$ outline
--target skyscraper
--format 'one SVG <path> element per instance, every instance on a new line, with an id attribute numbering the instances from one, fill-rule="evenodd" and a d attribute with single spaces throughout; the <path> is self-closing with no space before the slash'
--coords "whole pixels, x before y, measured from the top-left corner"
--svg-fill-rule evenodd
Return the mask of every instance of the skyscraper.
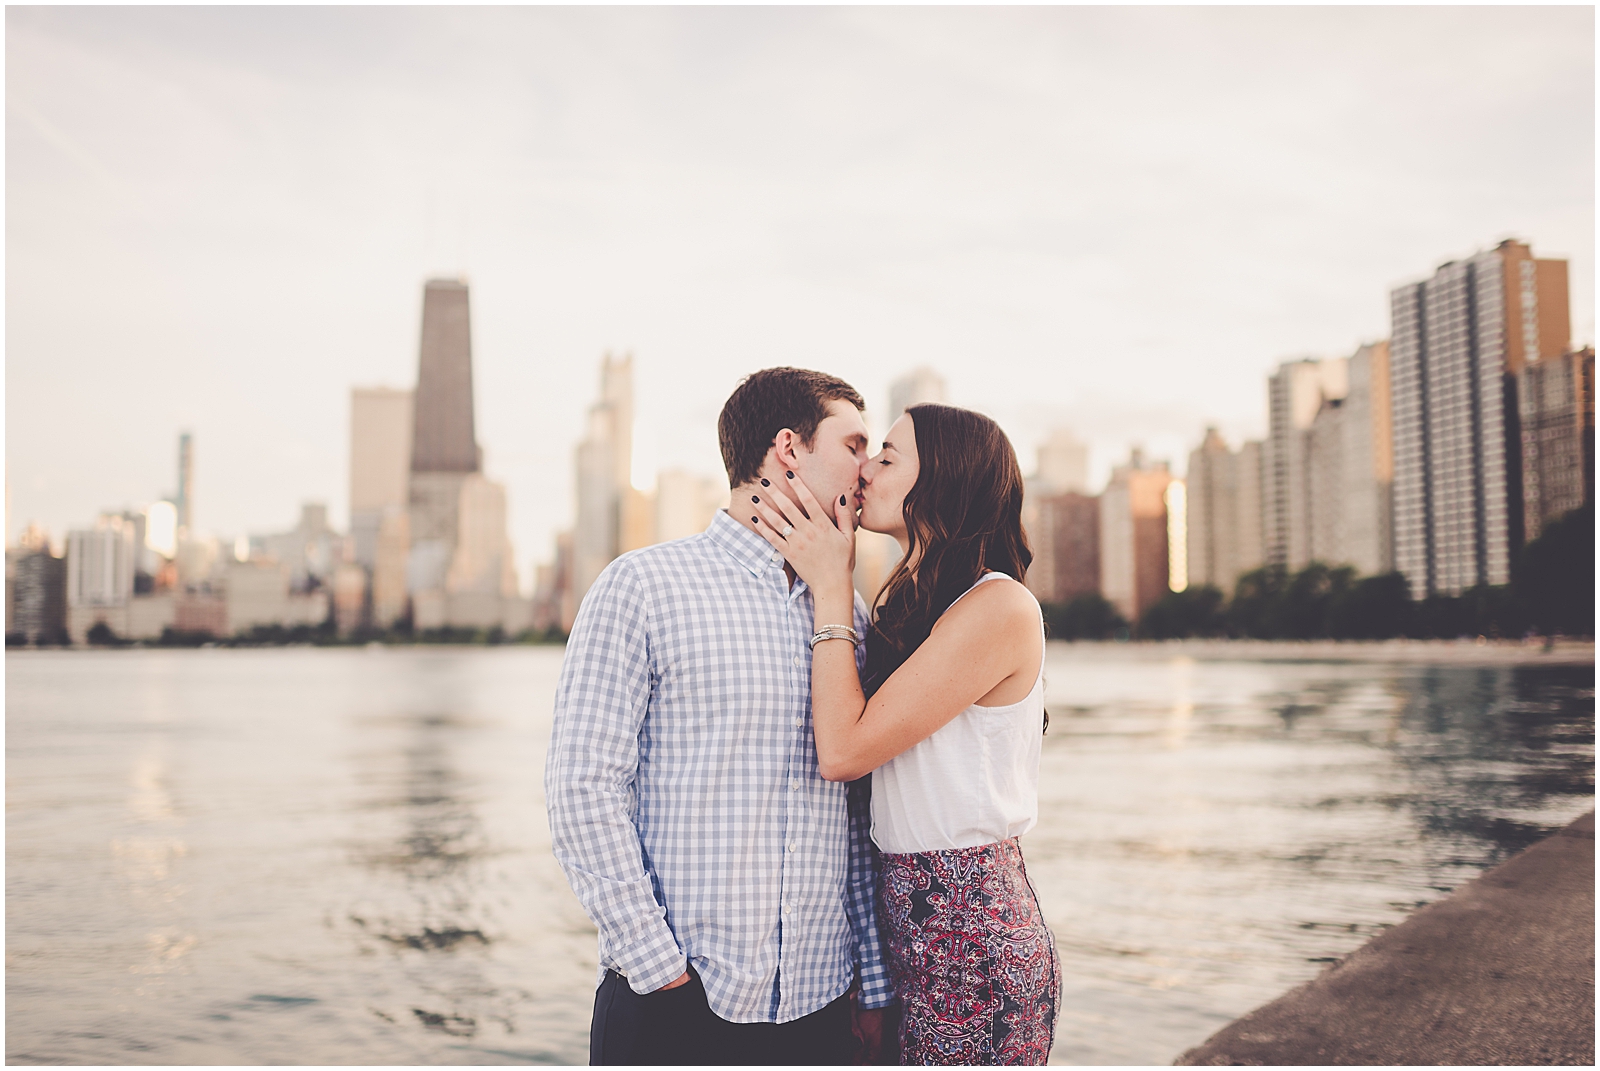
<path id="1" fill-rule="evenodd" d="M 1311 535 L 1318 511 L 1337 508 L 1336 503 L 1314 501 L 1310 488 L 1309 429 L 1326 402 L 1343 399 L 1348 391 L 1348 364 L 1345 359 L 1323 360 L 1304 359 L 1284 362 L 1269 380 L 1269 436 L 1262 450 L 1262 532 L 1264 561 L 1297 570 L 1312 561 Z"/>
<path id="2" fill-rule="evenodd" d="M 1343 398 L 1327 398 L 1305 434 L 1309 495 L 1309 559 L 1332 565 L 1351 565 L 1364 575 L 1384 574 L 1392 569 L 1392 460 L 1390 426 L 1388 343 L 1382 342 L 1361 346 L 1348 361 L 1348 391 Z"/>
<path id="3" fill-rule="evenodd" d="M 1089 479 L 1089 447 L 1068 429 L 1056 428 L 1038 449 L 1036 471 L 1033 482 L 1042 493 L 1076 492 L 1087 495 Z"/>
<path id="4" fill-rule="evenodd" d="M 464 473 L 480 471 L 481 457 L 475 437 L 474 406 L 468 288 L 464 281 L 449 279 L 428 280 L 425 287 L 414 422 L 411 470 L 415 473 Z"/>
<path id="5" fill-rule="evenodd" d="M 945 380 L 934 370 L 926 366 L 921 366 L 895 380 L 890 386 L 890 403 L 888 420 L 891 424 L 910 406 L 925 402 L 943 403 L 947 401 Z"/>
<path id="6" fill-rule="evenodd" d="M 527 606 L 519 597 L 506 526 L 505 487 L 482 476 L 482 451 L 476 441 L 468 289 L 463 280 L 435 279 L 425 285 L 417 386 L 412 401 L 408 522 L 410 546 L 406 569 L 414 626 L 421 630 L 445 627 L 502 628 L 515 632 L 526 625 Z M 378 600 L 376 572 L 387 548 L 402 535 L 391 526 L 386 541 L 382 527 L 374 552 L 375 604 Z"/>
<path id="7" fill-rule="evenodd" d="M 1100 498 L 1073 490 L 1045 495 L 1030 495 L 1026 521 L 1027 535 L 1035 556 L 1026 576 L 1027 586 L 1041 602 L 1065 603 L 1078 596 L 1099 591 L 1101 582 L 1100 531 Z"/>
<path id="8" fill-rule="evenodd" d="M 1100 498 L 1100 543 L 1101 593 L 1129 622 L 1136 622 L 1144 611 L 1168 592 L 1170 559 L 1166 491 L 1173 479 L 1165 462 L 1147 463 L 1140 449 L 1133 449 L 1129 463 L 1115 468 L 1108 486 Z"/>
<path id="9" fill-rule="evenodd" d="M 640 527 L 633 512 L 643 507 L 631 485 L 633 400 L 631 355 L 614 356 L 607 352 L 602 358 L 600 399 L 589 409 L 587 434 L 577 449 L 577 519 L 573 537 L 571 594 L 573 610 L 606 565 L 625 550 L 624 537 Z M 562 621 L 563 629 L 570 629 L 571 620 Z"/>
<path id="10" fill-rule="evenodd" d="M 1261 442 L 1245 442 L 1238 451 L 1231 451 L 1216 427 L 1211 427 L 1189 458 L 1186 481 L 1187 582 L 1191 586 L 1211 585 L 1231 594 L 1240 575 L 1262 565 Z"/>
<path id="11" fill-rule="evenodd" d="M 350 493 L 350 527 L 356 563 L 367 572 L 371 620 L 378 628 L 387 628 L 404 615 L 406 600 L 406 560 L 409 547 L 409 491 L 412 448 L 413 391 L 381 388 L 353 388 L 351 398 Z"/>
<path id="12" fill-rule="evenodd" d="M 1594 348 L 1527 363 L 1517 377 L 1522 449 L 1523 528 L 1526 540 L 1537 539 L 1546 524 L 1592 500 L 1594 492 L 1594 437 L 1595 433 Z"/>
<path id="13" fill-rule="evenodd" d="M 1528 244 L 1506 240 L 1492 250 L 1441 265 L 1431 278 L 1392 289 L 1391 385 L 1394 453 L 1394 550 L 1396 567 L 1406 575 L 1414 598 L 1439 593 L 1453 595 L 1478 584 L 1505 584 L 1509 579 L 1511 558 L 1522 541 L 1522 472 L 1515 377 L 1528 362 L 1566 353 L 1570 337 L 1566 261 L 1534 259 Z"/>
<path id="14" fill-rule="evenodd" d="M 180 537 L 193 530 L 194 462 L 193 439 L 191 433 L 183 431 L 180 435 L 179 448 L 179 476 L 176 506 L 178 515 L 178 525 Z"/>
<path id="15" fill-rule="evenodd" d="M 1042 602 L 1065 602 L 1076 596 L 1100 590 L 1099 531 L 1099 499 L 1088 494 L 1088 446 L 1065 428 L 1056 428 L 1038 449 L 1035 474 L 1025 481 L 1022 519 L 1034 556 L 1027 575 L 1027 585 Z"/>
<path id="16" fill-rule="evenodd" d="M 475 438 L 467 285 L 459 280 L 435 279 L 425 285 L 417 386 L 414 395 L 409 488 L 409 520 L 411 547 L 408 565 L 408 589 L 414 596 L 418 591 L 442 590 L 458 538 L 460 494 L 467 476 L 479 470 L 480 454 Z"/>
<path id="17" fill-rule="evenodd" d="M 698 534 L 704 531 L 716 512 L 728 505 L 729 495 L 726 481 L 694 475 L 683 469 L 670 469 L 659 472 L 655 499 L 654 542 L 663 542 Z"/>

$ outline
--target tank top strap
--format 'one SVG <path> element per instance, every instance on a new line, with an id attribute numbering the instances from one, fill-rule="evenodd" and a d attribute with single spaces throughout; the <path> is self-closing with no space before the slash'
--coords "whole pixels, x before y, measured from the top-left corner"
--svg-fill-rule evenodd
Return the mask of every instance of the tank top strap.
<path id="1" fill-rule="evenodd" d="M 988 571 L 981 577 L 946 608 L 946 612 L 968 594 L 985 582 L 994 579 L 1010 579 L 1009 575 L 998 571 Z"/>

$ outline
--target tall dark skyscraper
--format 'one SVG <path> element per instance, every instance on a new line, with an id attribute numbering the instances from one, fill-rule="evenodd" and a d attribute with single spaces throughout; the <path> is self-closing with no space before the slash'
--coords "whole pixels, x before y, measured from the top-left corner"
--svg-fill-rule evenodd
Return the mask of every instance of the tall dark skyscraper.
<path id="1" fill-rule="evenodd" d="M 459 280 L 437 279 L 428 281 L 425 288 L 412 446 L 411 472 L 479 472 L 481 460 L 475 434 L 468 286 Z"/>
<path id="2" fill-rule="evenodd" d="M 526 602 L 519 599 L 511 546 L 507 536 L 505 487 L 482 475 L 482 454 L 475 437 L 468 289 L 464 281 L 437 279 L 425 283 L 418 379 L 411 408 L 412 427 L 407 522 L 409 545 L 405 566 L 405 586 L 410 596 L 413 626 L 422 631 L 442 627 L 503 628 L 515 632 L 525 627 Z"/>
<path id="3" fill-rule="evenodd" d="M 1509 582 L 1511 561 L 1522 542 L 1522 470 L 1516 378 L 1526 365 L 1566 353 L 1570 336 L 1566 260 L 1534 258 L 1528 244 L 1507 240 L 1491 250 L 1440 266 L 1431 278 L 1391 290 L 1392 330 L 1390 365 L 1394 468 L 1393 501 L 1395 567 L 1406 575 L 1414 598 L 1437 594 L 1456 595 L 1478 584 L 1500 585 Z"/>

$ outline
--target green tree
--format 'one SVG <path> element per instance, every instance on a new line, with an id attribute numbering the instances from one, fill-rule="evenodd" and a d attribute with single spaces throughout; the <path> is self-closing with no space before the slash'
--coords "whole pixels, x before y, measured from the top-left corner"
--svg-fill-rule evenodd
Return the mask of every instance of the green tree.
<path id="1" fill-rule="evenodd" d="M 1513 584 L 1517 598 L 1533 627 L 1546 634 L 1594 635 L 1595 546 L 1594 507 L 1593 502 L 1564 515 L 1546 527 L 1539 537 L 1526 545 L 1518 556 L 1513 574 Z"/>
<path id="2" fill-rule="evenodd" d="M 127 643 L 103 620 L 95 623 L 86 633 L 86 640 L 88 644 L 95 646 L 123 646 Z"/>
<path id="3" fill-rule="evenodd" d="M 1127 629 L 1128 623 L 1100 593 L 1087 593 L 1076 597 L 1064 604 L 1054 603 L 1042 606 L 1050 638 L 1069 640 L 1086 639 L 1103 640 L 1113 638 L 1119 629 Z"/>
<path id="4" fill-rule="evenodd" d="M 1350 566 L 1330 567 L 1320 562 L 1311 562 L 1302 570 L 1292 576 L 1284 590 L 1277 621 L 1277 637 L 1304 640 L 1330 636 L 1330 612 L 1334 602 L 1351 587 L 1356 571 Z"/>
<path id="5" fill-rule="evenodd" d="M 1215 586 L 1205 585 L 1186 589 L 1181 592 L 1170 592 L 1148 608 L 1139 623 L 1138 634 L 1140 638 L 1155 639 L 1220 636 L 1226 632 L 1226 624 L 1222 611 L 1223 593 Z"/>
<path id="6" fill-rule="evenodd" d="M 1333 597 L 1328 610 L 1328 634 L 1336 639 L 1386 639 L 1409 634 L 1413 626 L 1413 608 L 1406 579 L 1402 573 L 1392 572 L 1384 575 L 1360 578 Z"/>
<path id="7" fill-rule="evenodd" d="M 1229 634 L 1238 637 L 1261 638 L 1276 638 L 1282 602 L 1289 579 L 1286 569 L 1281 565 L 1273 564 L 1242 574 L 1237 581 L 1234 596 L 1225 614 Z"/>

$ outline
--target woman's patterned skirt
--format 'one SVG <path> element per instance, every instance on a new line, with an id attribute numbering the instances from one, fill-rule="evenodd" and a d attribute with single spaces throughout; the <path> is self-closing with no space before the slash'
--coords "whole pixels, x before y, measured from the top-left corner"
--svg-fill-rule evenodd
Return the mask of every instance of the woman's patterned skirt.
<path id="1" fill-rule="evenodd" d="M 1014 839 L 962 849 L 905 854 L 884 854 L 879 889 L 892 978 L 902 1005 L 900 1040 L 901 1064 L 1043 1065 L 1049 1056 L 1059 1007 L 1061 980 L 1055 945 L 1028 880 L 1018 842 Z"/>

